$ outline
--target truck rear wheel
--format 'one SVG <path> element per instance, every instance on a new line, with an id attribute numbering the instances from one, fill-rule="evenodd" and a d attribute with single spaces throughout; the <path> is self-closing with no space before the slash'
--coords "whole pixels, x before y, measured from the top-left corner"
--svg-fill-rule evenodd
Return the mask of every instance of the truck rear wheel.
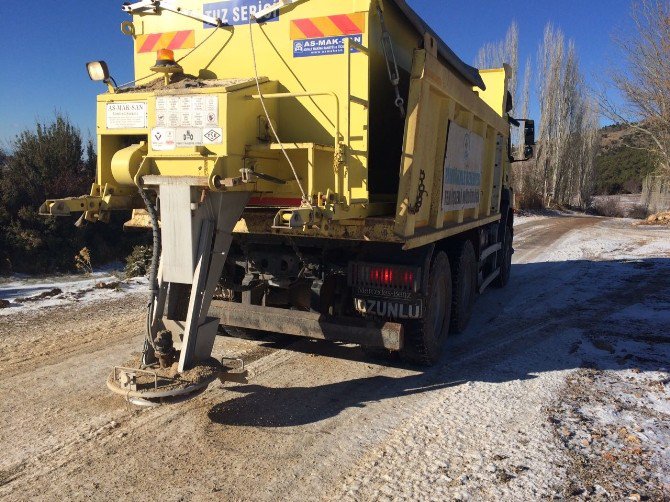
<path id="1" fill-rule="evenodd" d="M 477 263 L 474 248 L 470 240 L 465 240 L 460 245 L 451 258 L 453 285 L 453 293 L 450 329 L 451 333 L 461 333 L 466 329 L 472 314 L 477 292 Z"/>
<path id="2" fill-rule="evenodd" d="M 405 337 L 404 346 L 401 352 L 402 360 L 423 365 L 431 365 L 436 363 L 440 358 L 443 346 L 448 334 L 450 323 L 452 299 L 452 290 L 451 271 L 447 255 L 443 252 L 439 252 L 435 258 L 430 270 L 427 292 L 427 305 L 424 318 L 418 321 L 411 321 L 405 324 Z"/>
<path id="3" fill-rule="evenodd" d="M 506 286 L 509 281 L 511 270 L 511 263 L 513 251 L 513 235 L 509 226 L 505 226 L 505 235 L 502 247 L 498 254 L 500 266 L 500 273 L 497 278 L 493 281 L 493 285 L 498 288 L 502 288 Z"/>

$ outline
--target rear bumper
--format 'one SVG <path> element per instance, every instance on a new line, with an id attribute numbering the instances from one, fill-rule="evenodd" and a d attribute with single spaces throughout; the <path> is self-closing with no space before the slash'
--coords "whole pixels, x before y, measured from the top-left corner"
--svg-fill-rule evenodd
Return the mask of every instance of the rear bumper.
<path id="1" fill-rule="evenodd" d="M 315 339 L 319 339 L 359 344 L 365 346 L 385 348 L 392 351 L 399 351 L 403 346 L 403 328 L 401 324 L 389 322 L 375 323 L 361 319 L 351 318 L 332 318 L 316 313 L 240 304 L 230 302 L 214 301 L 209 312 L 216 317 L 220 317 L 222 325 L 227 326 L 273 332 Z"/>

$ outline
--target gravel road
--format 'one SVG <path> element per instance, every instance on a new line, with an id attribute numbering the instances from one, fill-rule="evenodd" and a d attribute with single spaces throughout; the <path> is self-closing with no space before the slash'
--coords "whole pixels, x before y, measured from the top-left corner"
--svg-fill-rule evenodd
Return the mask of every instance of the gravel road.
<path id="1" fill-rule="evenodd" d="M 655 417 L 668 418 L 670 394 L 664 382 L 669 370 L 654 358 L 669 345 L 670 335 L 660 329 L 669 319 L 670 230 L 651 227 L 633 227 L 630 221 L 582 217 L 542 218 L 517 225 L 512 280 L 505 290 L 489 290 L 478 299 L 475 316 L 466 333 L 450 338 L 443 362 L 428 370 L 395 364 L 388 366 L 365 358 L 359 348 L 271 335 L 253 341 L 218 337 L 214 353 L 244 357 L 252 374 L 248 384 L 213 384 L 206 392 L 185 403 L 145 410 L 133 409 L 107 391 L 104 383 L 109 371 L 141 346 L 144 296 L 134 293 L 107 301 L 47 308 L 0 317 L 0 498 L 7 500 L 252 500 L 532 500 L 559 497 L 654 497 L 670 491 L 664 476 L 668 460 L 666 431 L 642 420 L 651 416 L 642 409 L 637 419 L 649 444 L 643 447 L 646 478 L 626 484 L 613 479 L 596 461 L 601 450 L 586 451 L 576 426 L 567 441 L 563 429 L 582 422 L 573 417 L 576 402 L 592 393 L 601 380 L 628 371 L 662 382 L 639 399 L 656 399 Z M 618 341 L 645 335 L 639 345 L 617 346 Z M 618 359 L 619 349 L 632 355 Z M 624 320 L 611 317 L 623 311 Z"/>

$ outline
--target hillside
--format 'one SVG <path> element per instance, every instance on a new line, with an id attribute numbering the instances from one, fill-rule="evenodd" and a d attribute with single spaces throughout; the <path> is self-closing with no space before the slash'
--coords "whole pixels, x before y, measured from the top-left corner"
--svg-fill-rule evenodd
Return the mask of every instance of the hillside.
<path id="1" fill-rule="evenodd" d="M 654 163 L 651 154 L 642 148 L 648 145 L 648 140 L 643 133 L 629 126 L 617 124 L 601 128 L 601 145 L 596 161 L 596 193 L 602 195 L 609 195 L 623 193 L 640 193 L 644 177 L 654 169 Z"/>

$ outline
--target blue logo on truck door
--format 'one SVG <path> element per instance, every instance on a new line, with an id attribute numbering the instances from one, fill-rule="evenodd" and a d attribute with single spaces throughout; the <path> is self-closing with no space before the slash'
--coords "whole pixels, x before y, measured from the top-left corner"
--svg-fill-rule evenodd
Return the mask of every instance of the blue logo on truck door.
<path id="1" fill-rule="evenodd" d="M 203 5 L 203 14 L 220 19 L 224 25 L 228 25 L 232 26 L 248 24 L 250 19 L 257 12 L 267 7 L 272 6 L 275 2 L 264 0 L 225 0 L 213 3 L 208 3 Z M 278 21 L 279 17 L 279 11 L 275 11 L 261 19 L 261 22 L 269 22 Z M 205 23 L 204 28 L 214 28 L 214 26 Z"/>

